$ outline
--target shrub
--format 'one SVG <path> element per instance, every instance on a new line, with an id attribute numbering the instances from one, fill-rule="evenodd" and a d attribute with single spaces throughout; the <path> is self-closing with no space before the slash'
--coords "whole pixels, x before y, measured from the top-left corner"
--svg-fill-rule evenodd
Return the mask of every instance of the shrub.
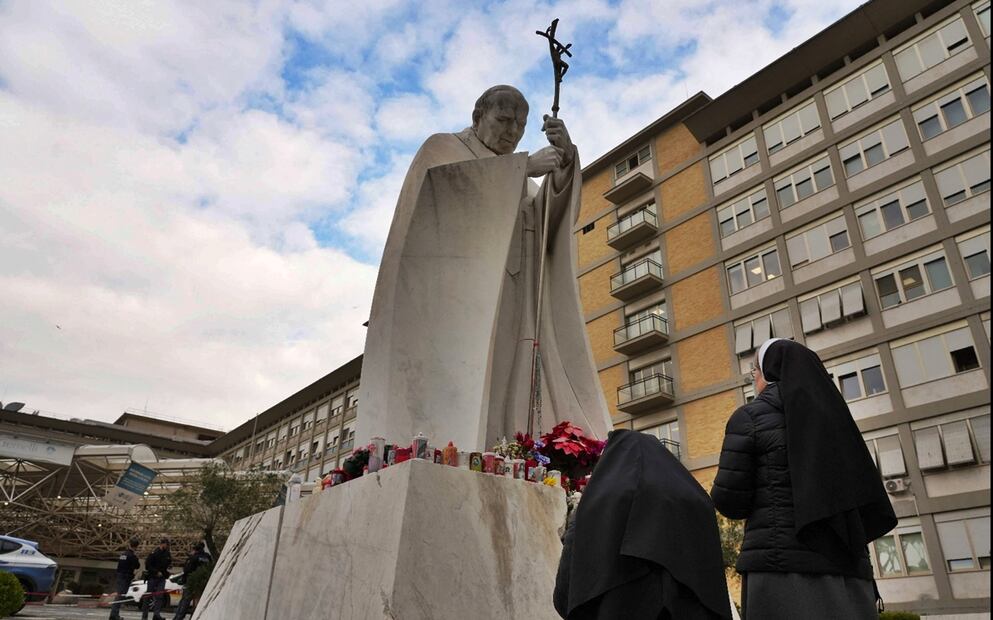
<path id="1" fill-rule="evenodd" d="M 920 620 L 920 615 L 911 612 L 899 611 L 884 611 L 879 616 L 879 620 Z"/>
<path id="2" fill-rule="evenodd" d="M 0 571 L 0 617 L 4 617 L 12 615 L 21 609 L 25 603 L 25 594 L 22 586 L 15 576 L 8 572 Z"/>
<path id="3" fill-rule="evenodd" d="M 204 592 L 214 567 L 214 563 L 209 563 L 199 567 L 188 576 L 184 587 L 190 590 L 193 599 L 198 599 Z"/>

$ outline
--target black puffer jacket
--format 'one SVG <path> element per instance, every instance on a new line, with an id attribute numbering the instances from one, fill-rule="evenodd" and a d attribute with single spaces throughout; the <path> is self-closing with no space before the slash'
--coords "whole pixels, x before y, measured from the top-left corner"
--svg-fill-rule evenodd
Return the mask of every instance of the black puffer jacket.
<path id="1" fill-rule="evenodd" d="M 839 565 L 800 543 L 795 536 L 792 486 L 787 456 L 786 427 L 778 386 L 772 384 L 762 391 L 754 401 L 738 408 L 728 421 L 719 466 L 711 494 L 716 508 L 729 519 L 747 519 L 742 547 L 736 566 L 738 572 L 790 572 L 844 575 L 872 579 L 872 570 L 867 551 L 846 565 Z"/>

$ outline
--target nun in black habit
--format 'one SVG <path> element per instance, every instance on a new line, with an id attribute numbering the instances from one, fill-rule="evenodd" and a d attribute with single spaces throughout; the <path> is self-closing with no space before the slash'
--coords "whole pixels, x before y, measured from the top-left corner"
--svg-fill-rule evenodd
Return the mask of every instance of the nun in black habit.
<path id="1" fill-rule="evenodd" d="M 559 615 L 570 620 L 669 620 L 723 620 L 732 618 L 725 577 L 715 511 L 709 496 L 677 459 L 652 436 L 632 431 L 618 430 L 611 432 L 604 451 L 592 475 L 566 534 L 555 586 L 554 603 Z"/>
<path id="2" fill-rule="evenodd" d="M 731 519 L 746 519 L 744 538 L 736 568 L 743 576 L 742 599 L 744 620 L 784 620 L 798 618 L 809 620 L 875 620 L 878 616 L 876 590 L 866 544 L 892 529 L 897 521 L 882 482 L 846 402 L 815 352 L 790 340 L 773 339 L 760 346 L 754 367 L 756 398 L 733 413 L 728 422 L 718 470 L 711 493 L 718 511 Z"/>

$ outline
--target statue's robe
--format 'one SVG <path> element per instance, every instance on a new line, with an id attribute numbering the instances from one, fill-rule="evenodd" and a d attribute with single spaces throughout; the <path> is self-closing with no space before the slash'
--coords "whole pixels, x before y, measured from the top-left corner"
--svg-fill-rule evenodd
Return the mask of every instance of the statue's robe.
<path id="1" fill-rule="evenodd" d="M 438 448 L 452 441 L 462 450 L 483 449 L 526 428 L 530 393 L 532 344 L 534 340 L 544 192 L 552 192 L 540 338 L 542 368 L 540 432 L 547 432 L 557 421 L 568 420 L 604 440 L 611 424 L 591 355 L 578 296 L 572 228 L 578 216 L 581 182 L 577 156 L 567 185 L 555 192 L 549 180 L 540 188 L 526 176 L 527 152 L 496 156 L 468 128 L 457 134 L 434 134 L 421 146 L 410 167 L 401 191 L 381 263 L 370 316 L 361 377 L 356 435 L 360 443 L 380 435 L 390 442 L 406 443 L 415 433 L 425 433 Z"/>

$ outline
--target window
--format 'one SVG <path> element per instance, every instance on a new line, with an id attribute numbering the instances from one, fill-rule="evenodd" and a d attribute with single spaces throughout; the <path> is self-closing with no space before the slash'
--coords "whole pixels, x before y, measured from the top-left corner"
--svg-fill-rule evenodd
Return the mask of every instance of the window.
<path id="1" fill-rule="evenodd" d="M 582 232 L 584 235 L 587 234 L 595 229 L 595 222 L 586 225 L 582 228 Z"/>
<path id="2" fill-rule="evenodd" d="M 777 248 L 769 248 L 757 254 L 727 266 L 728 279 L 732 295 L 782 275 Z"/>
<path id="3" fill-rule="evenodd" d="M 340 395 L 333 398 L 331 402 L 331 406 L 330 415 L 333 417 L 341 414 L 344 409 L 344 405 L 345 399 L 344 395 Z"/>
<path id="4" fill-rule="evenodd" d="M 349 390 L 346 394 L 346 408 L 349 409 L 356 407 L 358 403 L 358 387 Z"/>
<path id="5" fill-rule="evenodd" d="M 894 189 L 890 188 L 856 205 L 855 211 L 860 227 L 863 239 L 867 240 L 927 215 L 931 212 L 922 181 L 918 179 L 907 185 Z"/>
<path id="6" fill-rule="evenodd" d="M 964 23 L 960 17 L 957 16 L 920 35 L 912 41 L 895 51 L 894 56 L 902 80 L 906 81 L 935 66 L 954 55 L 971 46 Z"/>
<path id="7" fill-rule="evenodd" d="M 20 549 L 22 545 L 8 540 L 0 540 L 0 554 L 11 553 Z"/>
<path id="8" fill-rule="evenodd" d="M 713 184 L 715 185 L 746 168 L 758 163 L 757 144 L 754 135 L 750 136 L 713 156 L 709 160 Z"/>
<path id="9" fill-rule="evenodd" d="M 884 478 L 898 477 L 905 476 L 907 472 L 900 442 L 898 435 L 894 434 L 865 441 L 874 462 Z"/>
<path id="10" fill-rule="evenodd" d="M 931 572 L 927 557 L 927 550 L 925 545 L 921 526 L 899 526 L 892 532 L 877 539 L 871 543 L 872 550 L 871 554 L 876 574 L 879 578 L 898 577 L 926 574 Z"/>
<path id="11" fill-rule="evenodd" d="M 880 356 L 876 353 L 842 363 L 829 363 L 825 364 L 827 370 L 847 402 L 852 402 L 885 393 L 887 389 L 881 368 Z"/>
<path id="12" fill-rule="evenodd" d="M 883 126 L 871 131 L 852 141 L 839 147 L 839 151 L 846 176 L 850 177 L 864 170 L 880 163 L 897 153 L 910 147 L 902 120 L 898 117 Z"/>
<path id="13" fill-rule="evenodd" d="M 795 269 L 810 262 L 814 262 L 820 259 L 850 247 L 850 243 L 844 215 L 840 215 L 828 221 L 790 237 L 786 239 L 791 268 Z"/>
<path id="14" fill-rule="evenodd" d="M 887 309 L 953 286 L 953 282 L 943 252 L 938 251 L 906 263 L 883 274 L 875 274 L 874 277 L 882 309 Z"/>
<path id="15" fill-rule="evenodd" d="M 990 273 L 990 232 L 987 226 L 986 231 L 959 238 L 958 243 L 959 250 L 964 262 L 969 279 L 971 280 L 985 276 Z"/>
<path id="16" fill-rule="evenodd" d="M 298 421 L 290 425 L 289 432 L 289 437 L 294 437 L 299 431 L 299 421 Z"/>
<path id="17" fill-rule="evenodd" d="M 323 421 L 327 419 L 329 410 L 329 403 L 325 403 L 318 406 L 316 412 L 316 418 L 317 422 Z"/>
<path id="18" fill-rule="evenodd" d="M 772 122 L 763 126 L 767 149 L 770 154 L 774 153 L 817 129 L 821 126 L 815 103 L 812 99 Z"/>
<path id="19" fill-rule="evenodd" d="M 678 419 L 673 421 L 649 428 L 643 429 L 641 432 L 652 436 L 658 438 L 663 445 L 678 458 L 681 456 L 680 452 L 681 438 L 679 428 Z"/>
<path id="20" fill-rule="evenodd" d="M 954 520 L 943 520 L 936 523 L 940 543 L 947 567 L 949 571 L 986 570 L 990 569 L 990 515 Z"/>
<path id="21" fill-rule="evenodd" d="M 630 372 L 630 379 L 632 383 L 642 381 L 656 375 L 662 375 L 672 378 L 672 365 L 671 360 L 663 360 L 654 364 Z"/>
<path id="22" fill-rule="evenodd" d="M 919 130 L 922 140 L 926 141 L 976 116 L 989 111 L 990 107 L 990 93 L 989 86 L 984 75 L 974 76 L 963 85 L 957 85 L 943 92 L 929 101 L 913 109 L 914 118 Z"/>
<path id="23" fill-rule="evenodd" d="M 651 150 L 649 145 L 646 145 L 633 154 L 629 156 L 621 162 L 615 165 L 615 178 L 619 178 L 651 159 Z"/>
<path id="24" fill-rule="evenodd" d="M 986 38 L 990 37 L 990 10 L 991 4 L 989 0 L 974 3 L 973 8 L 982 31 Z"/>
<path id="25" fill-rule="evenodd" d="M 739 356 L 747 354 L 755 350 L 765 341 L 774 337 L 791 339 L 795 336 L 788 308 L 784 308 L 769 314 L 752 319 L 740 324 L 735 325 L 735 351 Z"/>
<path id="26" fill-rule="evenodd" d="M 833 185 L 834 181 L 829 159 L 825 156 L 811 163 L 805 164 L 791 172 L 775 180 L 774 185 L 780 208 L 785 208 Z"/>
<path id="27" fill-rule="evenodd" d="M 803 330 L 805 334 L 813 333 L 836 323 L 864 315 L 866 311 L 861 282 L 856 282 L 818 294 L 810 298 L 800 300 L 800 308 Z"/>
<path id="28" fill-rule="evenodd" d="M 735 200 L 726 206 L 718 208 L 718 217 L 721 237 L 726 237 L 735 232 L 770 215 L 766 191 L 764 187 L 757 191 Z"/>
<path id="29" fill-rule="evenodd" d="M 935 178 L 945 206 L 949 206 L 965 200 L 975 195 L 988 191 L 990 187 L 990 151 L 987 147 L 985 151 L 972 155 L 968 155 L 963 160 L 935 171 Z"/>
<path id="30" fill-rule="evenodd" d="M 980 367 L 969 327 L 963 327 L 891 348 L 897 373 L 901 386 L 907 387 L 969 371 Z"/>
<path id="31" fill-rule="evenodd" d="M 825 92 L 825 97 L 830 119 L 834 120 L 861 106 L 869 101 L 890 90 L 890 85 L 886 71 L 882 62 L 877 62 L 860 73 L 850 78 L 841 84 Z"/>
<path id="32" fill-rule="evenodd" d="M 280 429 L 279 434 L 279 439 L 280 441 L 284 440 L 287 436 L 288 431 L 288 427 L 287 425 L 283 425 Z"/>
<path id="33" fill-rule="evenodd" d="M 990 414 L 947 422 L 914 431 L 914 441 L 919 463 L 922 470 L 931 470 L 960 465 L 970 465 L 990 462 L 989 446 L 990 442 Z"/>

